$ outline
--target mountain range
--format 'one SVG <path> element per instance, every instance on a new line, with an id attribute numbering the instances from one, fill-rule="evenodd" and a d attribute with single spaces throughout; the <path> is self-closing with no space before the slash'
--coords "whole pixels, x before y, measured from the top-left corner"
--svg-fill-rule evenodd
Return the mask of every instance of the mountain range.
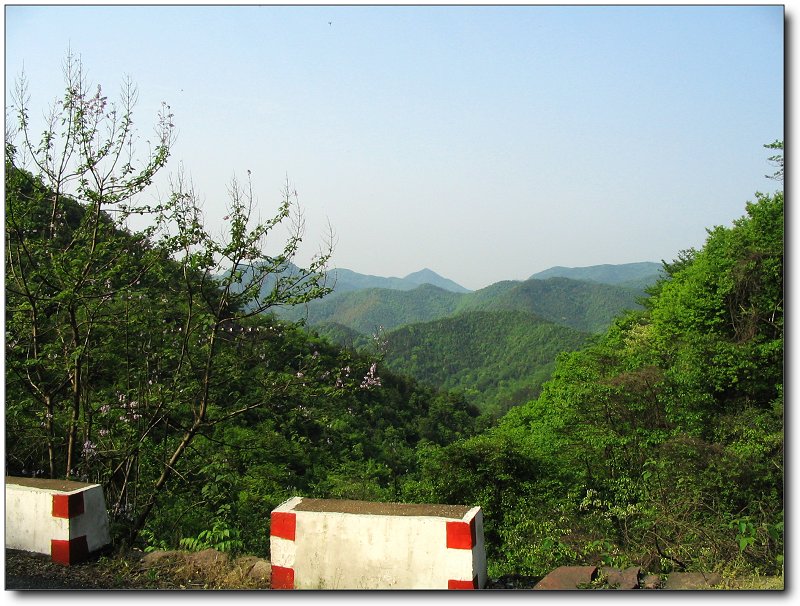
<path id="1" fill-rule="evenodd" d="M 429 284 L 451 292 L 462 293 L 470 292 L 469 290 L 451 280 L 444 278 L 433 271 L 426 268 L 408 275 L 402 278 L 377 276 L 361 274 L 348 269 L 339 268 L 329 271 L 328 275 L 335 292 L 348 292 L 372 288 L 379 288 L 397 290 L 412 290 L 423 284 Z"/>
<path id="2" fill-rule="evenodd" d="M 558 277 L 623 286 L 631 288 L 642 289 L 653 283 L 663 275 L 663 267 L 661 263 L 647 262 L 639 262 L 623 264 L 606 264 L 581 267 L 570 267 L 556 266 L 532 275 L 529 279 L 546 279 L 554 277 Z"/>
<path id="3" fill-rule="evenodd" d="M 584 332 L 595 333 L 603 331 L 621 310 L 639 308 L 637 301 L 644 295 L 644 287 L 658 280 L 657 263 L 621 266 L 596 266 L 592 268 L 554 268 L 525 281 L 501 281 L 476 291 L 470 291 L 428 269 L 400 278 L 385 278 L 360 274 L 349 270 L 336 270 L 331 282 L 335 290 L 326 297 L 295 308 L 282 309 L 278 314 L 289 320 L 304 319 L 310 326 L 333 325 L 368 335 L 374 333 L 378 327 L 388 330 L 408 324 L 431 321 L 467 311 L 521 311 L 534 314 L 546 320 Z M 580 275 L 583 279 L 563 277 L 557 273 Z"/>
<path id="4" fill-rule="evenodd" d="M 661 265 L 654 263 L 637 263 L 622 265 L 601 265 L 579 268 L 556 267 L 538 273 L 523 281 L 506 280 L 472 292 L 427 268 L 402 278 L 365 275 L 344 268 L 329 271 L 327 283 L 334 291 L 323 298 L 303 305 L 275 310 L 280 317 L 293 321 L 304 320 L 313 331 L 351 349 L 367 349 L 374 335 L 382 331 L 388 345 L 382 365 L 392 371 L 441 389 L 459 391 L 481 410 L 498 416 L 513 406 L 537 397 L 543 383 L 550 377 L 558 353 L 579 348 L 591 334 L 601 333 L 624 310 L 639 308 L 644 289 L 659 278 Z"/>

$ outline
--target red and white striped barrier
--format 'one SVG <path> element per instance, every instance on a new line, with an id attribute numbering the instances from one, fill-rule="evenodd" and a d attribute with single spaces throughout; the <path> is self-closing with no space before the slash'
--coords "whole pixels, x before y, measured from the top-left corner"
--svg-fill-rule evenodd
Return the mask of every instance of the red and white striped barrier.
<path id="1" fill-rule="evenodd" d="M 273 589 L 476 589 L 484 587 L 487 579 L 482 512 L 480 507 L 385 503 L 293 497 L 272 511 L 270 540 Z"/>
<path id="2" fill-rule="evenodd" d="M 61 480 L 12 477 L 5 477 L 5 508 L 6 548 L 49 554 L 54 562 L 70 565 L 86 560 L 89 555 L 110 543 L 109 524 L 104 496 L 100 485 Z"/>

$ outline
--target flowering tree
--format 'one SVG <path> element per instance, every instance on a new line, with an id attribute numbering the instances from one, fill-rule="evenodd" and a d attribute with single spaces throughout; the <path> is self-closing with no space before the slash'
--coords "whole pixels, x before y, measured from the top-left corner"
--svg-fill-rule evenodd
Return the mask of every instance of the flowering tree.
<path id="1" fill-rule="evenodd" d="M 70 53 L 64 62 L 65 94 L 50 107 L 41 136 L 35 136 L 30 118 L 29 97 L 24 75 L 19 79 L 12 109 L 17 119 L 17 130 L 6 131 L 6 227 L 7 361 L 14 380 L 23 384 L 30 400 L 16 404 L 38 408 L 46 440 L 31 440 L 30 449 L 46 445 L 49 476 L 73 474 L 80 442 L 79 425 L 92 417 L 86 401 L 90 390 L 86 382 L 93 344 L 100 325 L 109 320 L 110 307 L 121 290 L 138 282 L 150 263 L 145 234 L 124 238 L 117 223 L 133 212 L 144 213 L 147 209 L 134 206 L 131 201 L 151 183 L 155 174 L 166 164 L 173 139 L 172 115 L 167 105 L 163 105 L 155 126 L 156 142 L 144 159 L 137 161 L 132 116 L 137 94 L 130 80 L 123 87 L 120 104 L 110 104 L 99 86 L 92 93 L 79 62 Z M 20 165 L 33 171 L 33 180 L 13 169 Z"/>
<path id="2" fill-rule="evenodd" d="M 99 86 L 91 93 L 79 61 L 69 54 L 64 64 L 66 94 L 52 106 L 41 137 L 34 136 L 25 79 L 20 77 L 13 106 L 18 128 L 6 132 L 6 233 L 7 391 L 13 395 L 6 409 L 11 471 L 102 482 L 114 516 L 126 519 L 133 538 L 142 528 L 195 439 L 219 425 L 313 385 L 320 378 L 312 352 L 286 360 L 274 346 L 281 327 L 263 313 L 277 306 L 302 303 L 327 294 L 324 269 L 331 253 L 331 238 L 304 270 L 292 265 L 305 231 L 295 193 L 286 186 L 276 214 L 265 222 L 256 218 L 252 184 L 233 181 L 229 190 L 228 234 L 216 239 L 207 232 L 194 190 L 182 174 L 176 175 L 168 199 L 142 205 L 137 198 L 166 164 L 173 139 L 172 113 L 164 104 L 156 122 L 156 145 L 140 160 L 136 151 L 132 115 L 137 93 L 130 81 L 124 85 L 119 105 L 110 104 Z M 289 233 L 276 255 L 264 253 L 278 226 L 289 223 Z M 149 227 L 134 233 L 124 227 L 131 214 L 150 216 Z M 366 379 L 369 388 L 379 382 L 374 367 Z"/>

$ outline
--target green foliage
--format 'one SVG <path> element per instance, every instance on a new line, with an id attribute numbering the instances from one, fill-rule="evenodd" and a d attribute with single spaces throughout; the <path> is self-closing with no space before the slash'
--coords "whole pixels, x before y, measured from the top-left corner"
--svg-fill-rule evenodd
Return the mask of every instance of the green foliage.
<path id="1" fill-rule="evenodd" d="M 528 312 L 557 324 L 583 332 L 600 333 L 608 327 L 617 315 L 627 310 L 640 309 L 638 301 L 642 292 L 615 285 L 588 282 L 561 277 L 553 277 L 545 280 L 533 279 L 522 282 L 502 282 L 463 297 L 457 311 L 479 310 L 487 311 L 514 310 Z"/>
<path id="2" fill-rule="evenodd" d="M 441 389 L 464 391 L 470 401 L 483 411 L 499 416 L 513 406 L 534 398 L 552 371 L 556 356 L 563 351 L 578 348 L 585 340 L 585 334 L 548 322 L 525 312 L 506 311 L 502 312 L 467 312 L 448 318 L 425 323 L 411 325 L 389 332 L 386 336 L 389 346 L 385 362 L 390 369 Z"/>
<path id="3" fill-rule="evenodd" d="M 208 234 L 193 190 L 180 173 L 173 181 L 169 198 L 149 208 L 131 202 L 165 163 L 171 141 L 171 117 L 166 109 L 160 123 L 160 146 L 137 170 L 135 156 L 127 157 L 133 100 L 129 87 L 121 119 L 99 94 L 89 95 L 79 62 L 67 59 L 67 96 L 56 107 L 40 148 L 33 144 L 24 87 L 17 97 L 18 138 L 12 133 L 6 147 L 6 316 L 7 473 L 83 479 L 103 484 L 116 538 L 143 541 L 147 546 L 212 545 L 266 553 L 269 510 L 293 494 L 394 497 L 397 475 L 406 471 L 421 435 L 437 443 L 473 433 L 478 413 L 461 400 L 448 399 L 383 371 L 378 350 L 369 357 L 343 351 L 268 313 L 279 305 L 300 305 L 327 294 L 323 269 L 331 251 L 323 252 L 304 269 L 291 264 L 303 238 L 295 194 L 287 186 L 273 218 L 255 221 L 252 183 L 231 182 L 228 236 L 217 240 Z M 291 227 L 277 255 L 263 253 L 272 230 L 286 222 Z M 132 213 L 149 215 L 150 227 L 134 234 L 125 225 Z M 25 155 L 33 161 L 33 173 L 16 165 Z M 98 137 L 110 132 L 107 144 Z"/>
<path id="4" fill-rule="evenodd" d="M 231 528 L 225 518 L 230 511 L 230 506 L 222 506 L 217 513 L 223 517 L 215 519 L 211 528 L 202 531 L 195 537 L 188 537 L 180 539 L 179 546 L 182 548 L 191 551 L 199 551 L 207 549 L 214 549 L 221 552 L 230 553 L 239 552 L 244 546 L 244 542 L 240 539 L 241 533 L 237 528 Z"/>
<path id="5" fill-rule="evenodd" d="M 425 283 L 411 290 L 378 289 L 376 288 L 336 293 L 325 299 L 301 308 L 288 309 L 281 312 L 285 317 L 293 320 L 306 319 L 308 324 L 313 325 L 335 322 L 363 334 L 372 334 L 381 326 L 387 330 L 403 325 L 431 320 L 447 316 L 453 313 L 460 298 L 465 295 L 445 290 Z"/>
<path id="6" fill-rule="evenodd" d="M 652 571 L 712 570 L 781 575 L 783 568 L 783 279 L 784 219 L 783 192 L 770 195 L 759 194 L 733 226 L 710 229 L 703 249 L 684 251 L 675 261 L 664 266 L 665 277 L 649 289 L 644 309 L 617 316 L 609 328 L 591 339 L 581 350 L 559 354 L 552 376 L 535 400 L 510 410 L 496 427 L 481 435 L 426 454 L 419 478 L 407 486 L 421 490 L 427 499 L 466 499 L 486 507 L 488 540 L 501 546 L 490 548 L 490 569 L 501 575 L 513 571 L 539 575 L 558 565 L 588 563 L 622 566 L 634 562 Z M 517 285 L 498 285 L 506 297 L 516 296 Z M 500 484 L 503 494 L 492 492 Z"/>
<path id="7" fill-rule="evenodd" d="M 435 321 L 466 311 L 520 311 L 535 315 L 562 326 L 566 326 L 582 332 L 602 332 L 620 312 L 626 309 L 638 309 L 643 289 L 556 277 L 546 280 L 511 281 L 499 282 L 478 291 L 465 293 L 446 290 L 429 284 L 424 284 L 412 290 L 400 290 L 375 288 L 338 292 L 324 299 L 311 302 L 306 306 L 281 310 L 282 317 L 295 321 L 303 319 L 311 326 L 330 324 L 341 325 L 362 334 L 371 334 L 380 326 L 388 330 L 411 324 Z"/>

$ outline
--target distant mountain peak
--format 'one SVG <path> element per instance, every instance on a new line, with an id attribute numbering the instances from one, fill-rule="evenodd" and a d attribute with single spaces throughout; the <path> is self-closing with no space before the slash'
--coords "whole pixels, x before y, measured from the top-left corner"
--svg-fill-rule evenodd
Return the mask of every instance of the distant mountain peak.
<path id="1" fill-rule="evenodd" d="M 661 263 L 649 262 L 634 262 L 636 263 L 606 264 L 578 267 L 555 266 L 532 275 L 529 279 L 543 280 L 557 277 L 616 285 L 639 283 L 643 284 L 654 283 L 659 276 L 662 268 Z"/>
<path id="2" fill-rule="evenodd" d="M 429 284 L 444 290 L 457 293 L 466 293 L 470 291 L 453 281 L 443 277 L 428 268 L 409 274 L 403 278 L 378 276 L 362 274 L 348 269 L 338 268 L 329 272 L 336 280 L 335 291 L 342 292 L 372 288 L 383 288 L 397 290 L 412 290 L 424 284 Z"/>
<path id="3" fill-rule="evenodd" d="M 453 281 L 443 277 L 427 267 L 423 269 L 407 275 L 403 280 L 409 282 L 420 284 L 429 284 L 453 292 L 465 293 L 470 291 Z"/>
<path id="4" fill-rule="evenodd" d="M 413 272 L 404 277 L 407 279 L 434 278 L 441 278 L 441 276 L 432 270 L 428 268 L 424 268 L 418 271 Z"/>

